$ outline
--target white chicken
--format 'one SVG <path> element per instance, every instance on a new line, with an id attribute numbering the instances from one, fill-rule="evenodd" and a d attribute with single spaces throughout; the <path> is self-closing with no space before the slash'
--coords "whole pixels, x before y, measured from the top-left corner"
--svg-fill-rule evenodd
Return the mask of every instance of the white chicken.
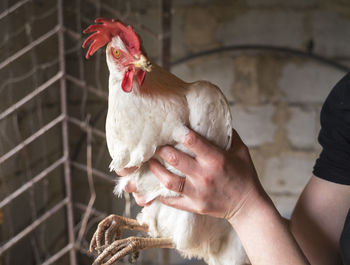
<path id="1" fill-rule="evenodd" d="M 110 169 L 116 171 L 135 166 L 139 168 L 129 175 L 120 179 L 115 188 L 115 193 L 120 194 L 129 181 L 135 182 L 139 193 L 148 201 L 155 200 L 150 206 L 144 207 L 135 220 L 115 215 L 110 216 L 101 221 L 91 241 L 90 250 L 96 249 L 100 253 L 93 264 L 112 264 L 126 255 L 139 252 L 143 248 L 177 248 L 183 256 L 202 258 L 210 265 L 239 264 L 247 263 L 247 259 L 238 237 L 229 223 L 225 220 L 178 210 L 162 204 L 155 199 L 159 196 L 182 196 L 177 193 L 166 189 L 150 171 L 147 161 L 155 155 L 156 148 L 163 145 L 172 145 L 187 153 L 191 152 L 179 143 L 188 131 L 187 126 L 223 149 L 230 148 L 232 130 L 230 110 L 226 100 L 219 88 L 207 81 L 199 81 L 192 83 L 187 83 L 155 64 L 151 64 L 142 51 L 139 38 L 130 26 L 126 26 L 119 21 L 100 18 L 95 20 L 96 24 L 89 26 L 83 33 L 95 32 L 84 41 L 83 48 L 92 42 L 87 53 L 87 58 L 107 43 L 106 58 L 110 74 L 109 79 L 109 89 L 108 110 L 106 122 L 106 133 L 108 149 L 112 158 Z M 146 231 L 152 237 L 132 237 L 121 239 L 121 229 Z M 169 165 L 165 164 L 168 170 L 185 177 Z"/>

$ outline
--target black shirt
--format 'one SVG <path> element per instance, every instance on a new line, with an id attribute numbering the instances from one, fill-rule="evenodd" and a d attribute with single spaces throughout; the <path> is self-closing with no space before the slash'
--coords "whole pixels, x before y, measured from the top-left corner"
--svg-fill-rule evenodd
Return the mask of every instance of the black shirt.
<path id="1" fill-rule="evenodd" d="M 315 176 L 336 183 L 346 185 L 350 185 L 350 74 L 348 74 L 340 80 L 331 91 L 324 104 L 321 111 L 321 128 L 318 139 L 323 149 L 319 157 L 316 161 L 313 172 Z M 340 240 L 340 249 L 344 265 L 350 265 L 350 211 L 349 209 Z"/>

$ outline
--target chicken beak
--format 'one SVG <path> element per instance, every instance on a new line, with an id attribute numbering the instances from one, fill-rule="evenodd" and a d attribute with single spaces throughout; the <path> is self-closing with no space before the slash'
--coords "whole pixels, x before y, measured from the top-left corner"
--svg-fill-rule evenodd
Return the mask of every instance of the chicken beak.
<path id="1" fill-rule="evenodd" d="M 133 62 L 131 63 L 136 67 L 142 69 L 143 71 L 150 72 L 152 69 L 152 64 L 145 56 L 141 54 L 140 57 Z"/>

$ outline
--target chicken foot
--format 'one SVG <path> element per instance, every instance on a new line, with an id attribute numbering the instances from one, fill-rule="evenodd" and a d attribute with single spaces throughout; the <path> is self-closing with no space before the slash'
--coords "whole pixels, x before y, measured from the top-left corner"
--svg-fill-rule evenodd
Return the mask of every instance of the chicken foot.
<path id="1" fill-rule="evenodd" d="M 131 237 L 125 239 L 121 239 L 123 229 L 147 232 L 149 227 L 145 224 L 139 224 L 136 220 L 116 215 L 110 215 L 100 222 L 96 231 L 94 234 L 90 244 L 90 251 L 97 250 L 99 255 L 94 262 L 93 265 L 112 264 L 127 255 L 131 254 L 131 262 L 135 262 L 138 256 L 140 250 L 148 248 L 172 248 L 174 247 L 171 239 L 161 238 L 153 238 Z"/>
<path id="2" fill-rule="evenodd" d="M 133 230 L 147 232 L 148 230 L 148 226 L 144 224 L 139 224 L 136 220 L 116 215 L 110 215 L 101 221 L 98 225 L 98 227 L 93 236 L 90 245 L 90 252 L 92 252 L 95 248 L 100 255 L 102 250 L 112 243 L 112 242 L 116 240 L 121 239 L 123 229 Z"/>
<path id="3" fill-rule="evenodd" d="M 110 265 L 129 254 L 137 253 L 141 250 L 149 248 L 173 248 L 174 246 L 170 238 L 154 238 L 132 237 L 128 237 L 128 238 L 117 240 L 110 245 L 106 248 L 104 250 L 96 259 L 92 265 Z M 132 257 L 133 261 L 135 261 L 137 257 Z"/>

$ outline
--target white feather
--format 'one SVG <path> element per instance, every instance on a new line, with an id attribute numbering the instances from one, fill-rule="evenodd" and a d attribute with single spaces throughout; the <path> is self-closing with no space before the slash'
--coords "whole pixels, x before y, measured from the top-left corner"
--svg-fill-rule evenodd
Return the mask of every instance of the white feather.
<path id="1" fill-rule="evenodd" d="M 167 190 L 151 172 L 146 162 L 155 154 L 156 148 L 163 145 L 170 144 L 187 153 L 192 154 L 183 145 L 176 143 L 183 141 L 189 127 L 208 139 L 218 146 L 226 149 L 230 147 L 232 130 L 230 109 L 225 98 L 219 88 L 208 82 L 202 81 L 188 84 L 154 64 L 152 72 L 147 73 L 145 82 L 141 88 L 135 80 L 133 84 L 133 89 L 131 93 L 124 93 L 121 87 L 122 70 L 110 65 L 111 61 L 107 51 L 107 59 L 110 70 L 109 91 L 109 101 L 106 128 L 107 145 L 112 159 L 110 170 L 120 170 L 126 167 L 138 166 L 138 170 L 126 177 L 121 178 L 115 189 L 115 194 L 121 194 L 124 188 L 130 180 L 136 181 L 138 192 L 150 201 L 160 196 L 178 196 L 177 193 Z M 248 261 L 237 236 L 229 223 L 222 219 L 199 215 L 171 208 L 156 201 L 144 208 L 137 218 L 140 223 L 146 223 L 150 228 L 149 234 L 154 237 L 170 237 L 180 252 L 186 257 L 198 257 L 213 265 L 236 264 L 243 264 Z M 171 166 L 164 165 L 171 171 L 179 175 L 183 175 Z"/>

